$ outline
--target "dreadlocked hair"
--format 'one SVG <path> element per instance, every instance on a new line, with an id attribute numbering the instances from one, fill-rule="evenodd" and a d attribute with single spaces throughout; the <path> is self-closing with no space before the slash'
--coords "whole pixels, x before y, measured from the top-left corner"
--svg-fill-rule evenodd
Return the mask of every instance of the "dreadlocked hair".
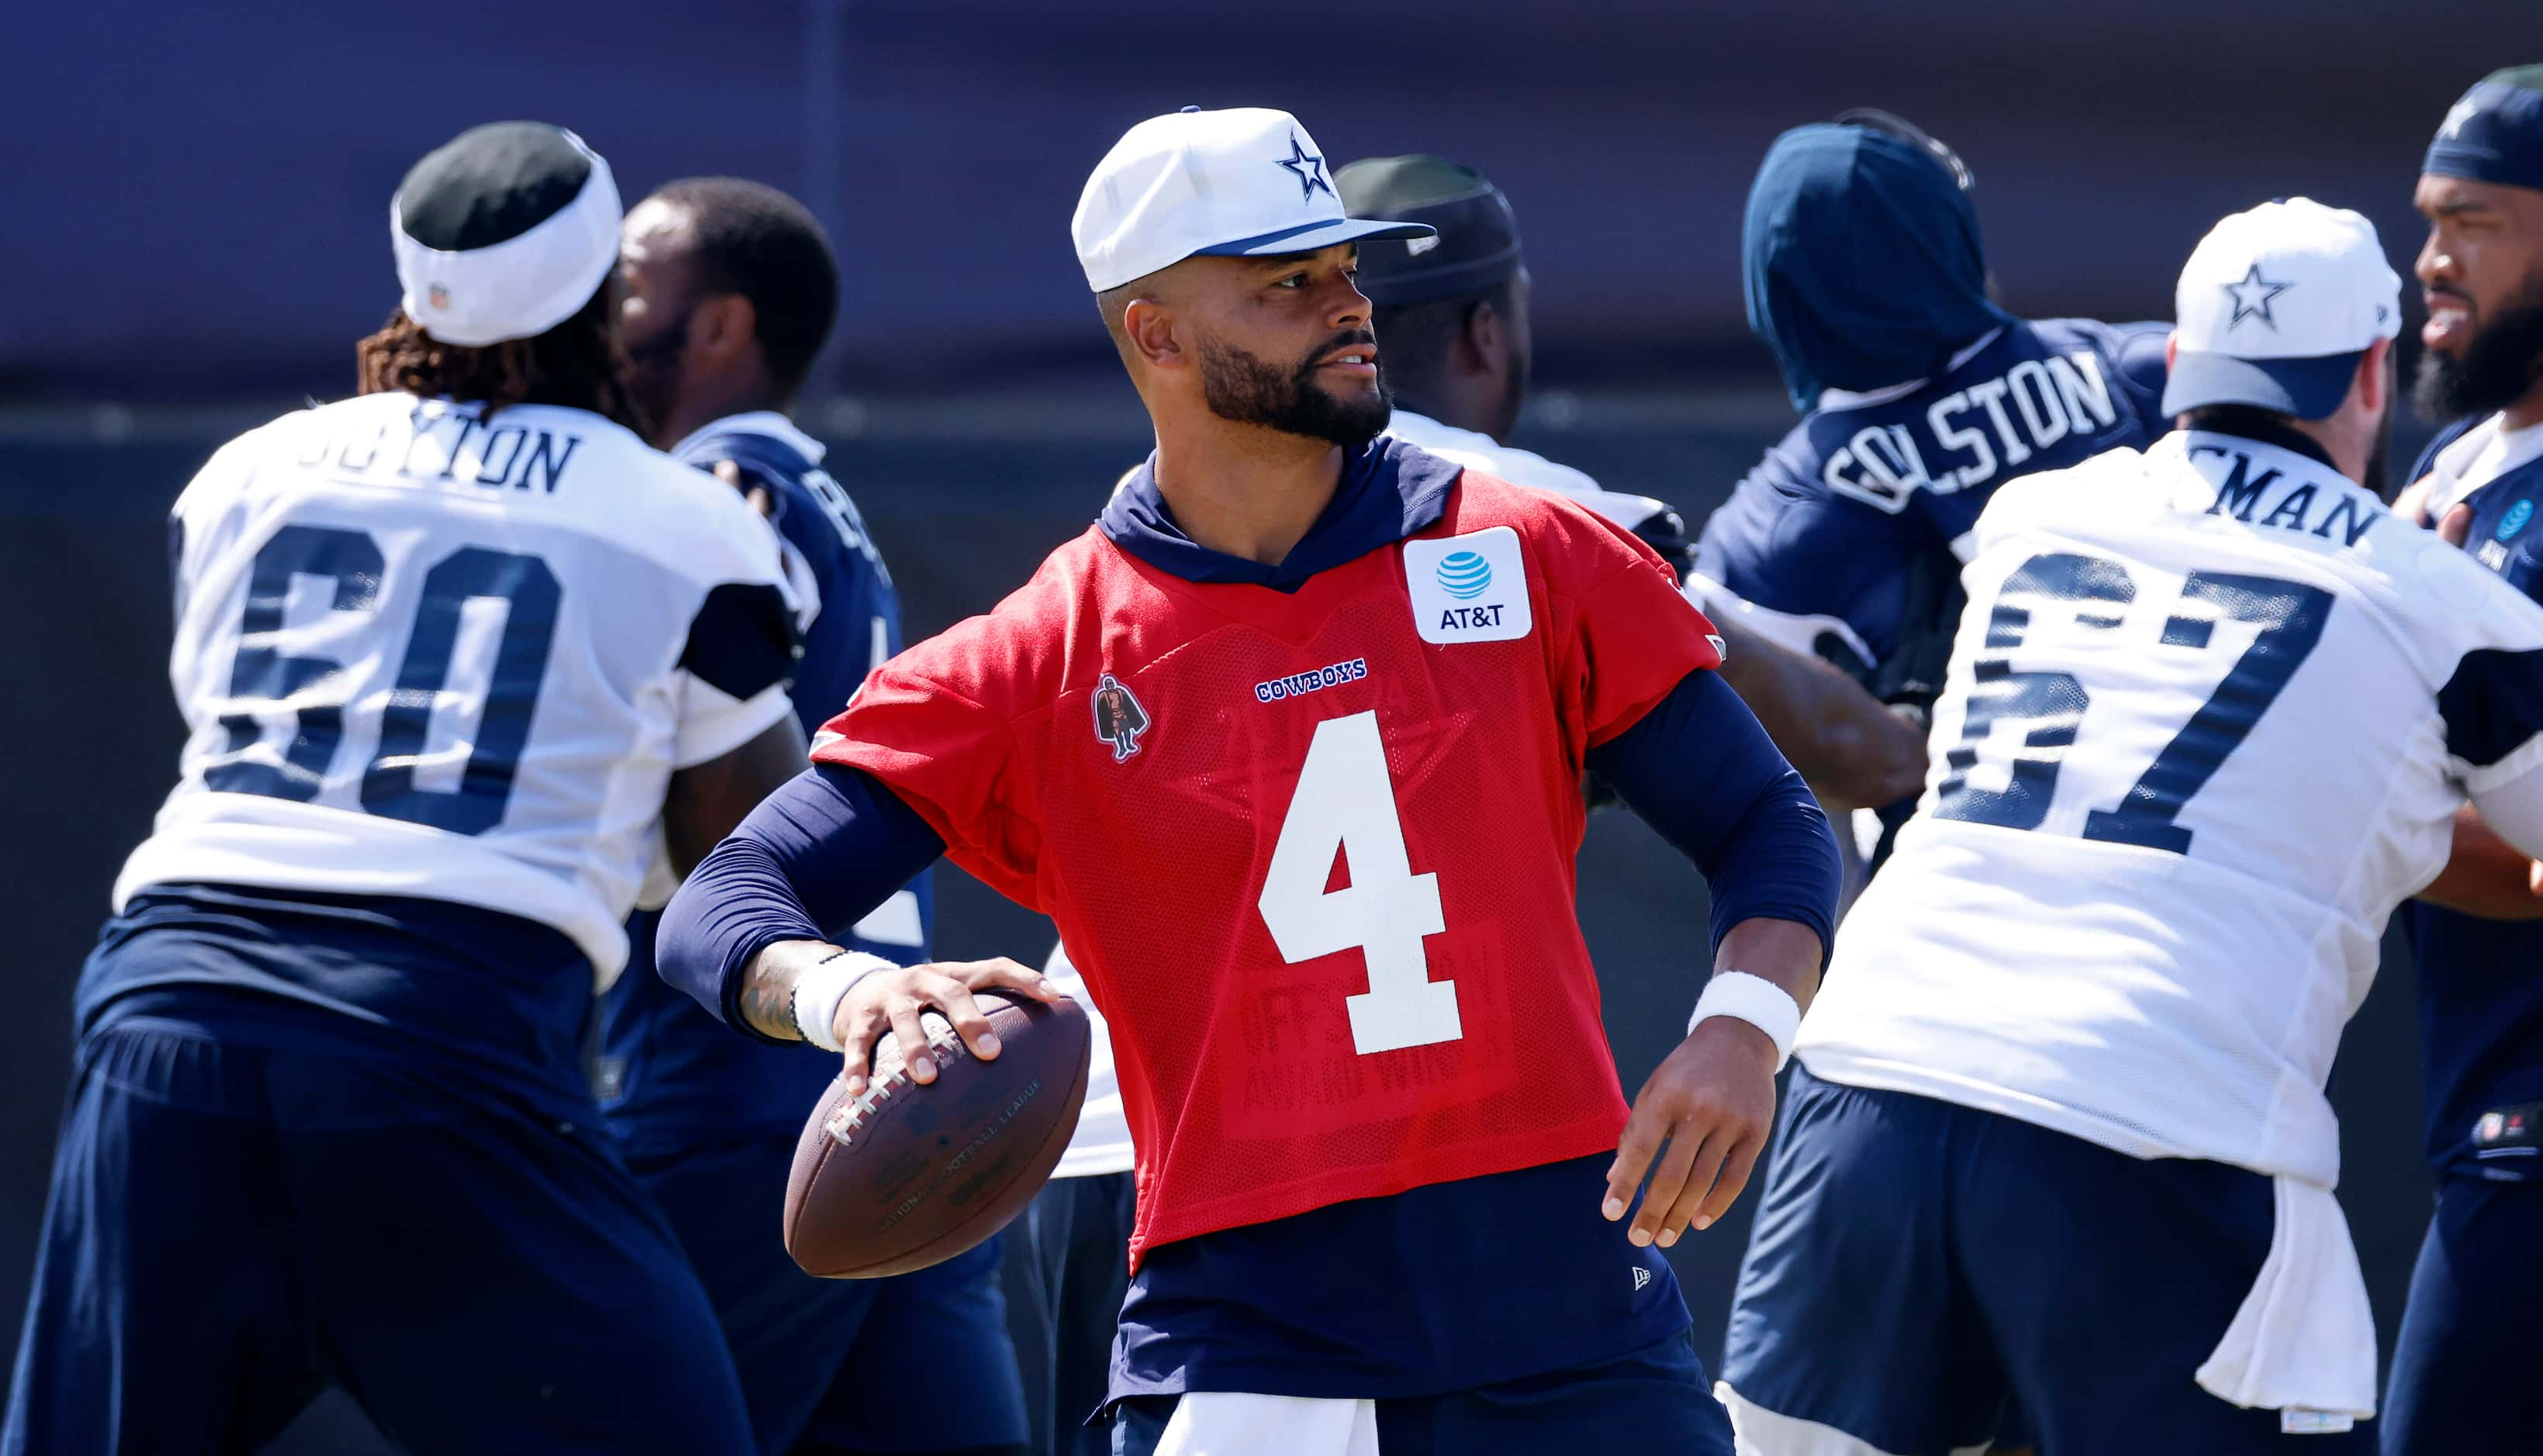
<path id="1" fill-rule="evenodd" d="M 357 393 L 403 392 L 483 405 L 485 418 L 514 404 L 540 404 L 586 410 L 644 435 L 647 424 L 628 385 L 631 364 L 616 333 L 610 288 L 604 283 L 577 313 L 539 336 L 476 348 L 436 342 L 401 307 L 380 330 L 357 345 Z"/>

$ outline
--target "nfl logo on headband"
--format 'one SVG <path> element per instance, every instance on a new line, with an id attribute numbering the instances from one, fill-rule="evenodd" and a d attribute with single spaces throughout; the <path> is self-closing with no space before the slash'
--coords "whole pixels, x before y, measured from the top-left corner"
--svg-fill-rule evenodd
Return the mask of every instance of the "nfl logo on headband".
<path id="1" fill-rule="evenodd" d="M 601 287 L 617 261 L 622 206 L 607 163 L 573 132 L 541 122 L 500 122 L 474 127 L 417 162 L 392 199 L 393 244 L 406 312 L 439 343 L 474 347 L 539 336 L 578 313 Z"/>

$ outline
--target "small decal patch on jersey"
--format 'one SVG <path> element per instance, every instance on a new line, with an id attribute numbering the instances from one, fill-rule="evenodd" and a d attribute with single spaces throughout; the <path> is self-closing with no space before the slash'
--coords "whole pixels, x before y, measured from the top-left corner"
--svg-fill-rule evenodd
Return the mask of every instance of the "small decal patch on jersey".
<path id="1" fill-rule="evenodd" d="M 1496 526 L 1485 530 L 1437 540 L 1409 540 L 1402 544 L 1408 590 L 1418 633 L 1424 642 L 1439 645 L 1507 641 L 1527 637 L 1534 627 L 1523 556 L 1517 533 L 1508 526 Z"/>
<path id="2" fill-rule="evenodd" d="M 2516 501 L 2505 513 L 2495 530 L 2496 541 L 2504 542 L 2510 540 L 2523 530 L 2533 517 L 2535 508 L 2533 501 L 2529 498 Z"/>
<path id="3" fill-rule="evenodd" d="M 1096 737 L 1113 748 L 1116 762 L 1123 761 L 1140 751 L 1140 737 L 1151 728 L 1151 719 L 1137 697 L 1108 671 L 1102 674 L 1091 701 Z"/>

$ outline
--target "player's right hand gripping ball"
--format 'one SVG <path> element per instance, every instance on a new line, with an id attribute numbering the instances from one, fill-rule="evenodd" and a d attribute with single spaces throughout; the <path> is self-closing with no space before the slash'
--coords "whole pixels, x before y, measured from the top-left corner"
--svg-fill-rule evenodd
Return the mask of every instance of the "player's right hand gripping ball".
<path id="1" fill-rule="evenodd" d="M 996 1058 L 983 1062 L 967 1049 L 943 1018 L 930 1011 L 922 1017 L 939 1074 L 931 1085 L 914 1083 L 893 1036 L 883 1038 L 868 1092 L 852 1099 L 835 1079 L 812 1111 L 799 1142 L 787 1194 L 783 1235 L 789 1252 L 804 1270 L 821 1277 L 872 1278 L 904 1273 L 950 1260 L 987 1240 L 1024 1209 L 1048 1179 L 1071 1139 L 1087 1087 L 1091 1040 L 1086 1015 L 1073 999 L 1048 1004 L 984 990 L 972 993 L 1001 1043 Z"/>

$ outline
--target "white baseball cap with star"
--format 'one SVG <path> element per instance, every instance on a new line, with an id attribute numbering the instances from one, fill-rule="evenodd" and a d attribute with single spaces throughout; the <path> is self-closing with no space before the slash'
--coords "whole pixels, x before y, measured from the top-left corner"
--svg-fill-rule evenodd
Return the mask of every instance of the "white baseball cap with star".
<path id="1" fill-rule="evenodd" d="M 2357 212 L 2293 196 L 2222 218 L 2197 245 L 2181 273 L 2176 296 L 2175 357 L 2161 406 L 2167 416 L 2212 404 L 2247 404 L 2302 419 L 2323 419 L 2340 409 L 2362 352 L 2378 340 L 2393 340 L 2400 330 L 2399 283 L 2371 223 Z"/>
<path id="2" fill-rule="evenodd" d="M 1306 252 L 1367 238 L 1415 239 L 1436 234 L 1426 224 L 1349 218 L 1331 181 L 1323 154 L 1297 118 L 1282 111 L 1252 108 L 1204 111 L 1194 107 L 1140 122 L 1121 137 L 1097 166 L 1086 185 L 1071 225 L 1077 253 L 1091 289 L 1101 293 L 1194 256 L 1268 256 Z"/>

